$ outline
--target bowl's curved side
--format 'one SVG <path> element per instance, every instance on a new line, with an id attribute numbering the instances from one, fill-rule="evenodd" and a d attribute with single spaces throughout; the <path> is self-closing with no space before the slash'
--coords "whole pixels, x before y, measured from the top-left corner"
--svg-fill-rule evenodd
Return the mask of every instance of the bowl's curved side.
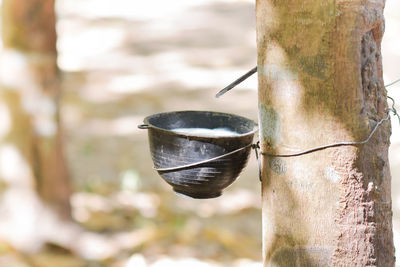
<path id="1" fill-rule="evenodd" d="M 234 182 L 247 163 L 251 149 L 248 145 L 252 143 L 253 135 L 243 136 L 236 138 L 219 138 L 199 139 L 166 134 L 161 130 L 150 128 L 149 133 L 150 150 L 155 168 L 165 168 L 178 167 L 198 162 L 219 156 L 246 146 L 246 148 L 228 156 L 206 163 L 196 166 L 170 171 L 159 171 L 160 176 L 173 187 L 174 191 L 195 198 L 210 198 L 219 196 L 222 190 Z"/>
<path id="2" fill-rule="evenodd" d="M 237 157 L 231 156 L 226 157 L 224 160 L 217 160 L 192 168 L 169 172 L 159 172 L 160 176 L 173 187 L 174 191 L 194 198 L 212 198 L 221 195 L 223 189 L 224 189 L 233 183 L 247 164 L 250 152 L 250 148 L 243 151 L 242 155 L 238 155 Z"/>

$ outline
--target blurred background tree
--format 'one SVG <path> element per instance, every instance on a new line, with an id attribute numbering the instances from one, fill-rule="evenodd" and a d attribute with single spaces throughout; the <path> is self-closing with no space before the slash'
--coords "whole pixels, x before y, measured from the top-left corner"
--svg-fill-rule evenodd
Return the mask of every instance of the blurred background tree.
<path id="1" fill-rule="evenodd" d="M 1 89 L 1 108 L 9 123 L 3 130 L 0 138 L 0 175 L 12 186 L 35 189 L 42 200 L 64 218 L 70 217 L 70 206 L 69 202 L 70 190 L 67 167 L 63 152 L 62 139 L 63 135 L 60 123 L 59 101 L 61 93 L 59 71 L 57 66 L 56 31 L 56 20 L 53 0 L 4 0 L 2 4 L 2 33 L 4 48 L 2 56 L 4 70 L 0 81 Z M 21 164 L 21 167 L 10 171 L 14 164 Z"/>

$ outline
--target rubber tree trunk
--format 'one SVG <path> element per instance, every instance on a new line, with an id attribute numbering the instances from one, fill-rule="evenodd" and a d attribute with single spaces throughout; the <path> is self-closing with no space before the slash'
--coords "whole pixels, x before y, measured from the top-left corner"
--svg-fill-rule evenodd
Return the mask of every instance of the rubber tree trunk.
<path id="1" fill-rule="evenodd" d="M 380 45 L 384 29 L 383 12 L 385 0 L 351 1 L 315 0 L 257 0 L 256 8 L 257 24 L 260 132 L 262 151 L 269 153 L 289 153 L 339 141 L 359 141 L 365 139 L 379 120 L 386 117 L 388 110 L 382 72 Z M 268 156 L 263 157 L 262 189 L 263 201 L 263 254 L 265 266 L 394 266 L 394 248 L 392 235 L 391 180 L 388 159 L 389 138 L 391 133 L 390 122 L 385 122 L 378 129 L 369 142 L 364 145 L 332 148 L 296 157 L 285 158 Z"/>
<path id="2" fill-rule="evenodd" d="M 56 38 L 54 0 L 2 0 L 2 34 L 4 46 L 2 53 L 2 71 L 0 79 L 1 91 L 1 106 L 10 122 L 8 127 L 0 134 L 0 142 L 2 154 L 0 165 L 8 166 L 8 169 L 0 168 L 0 174 L 9 184 L 22 187 L 31 186 L 35 188 L 42 200 L 53 208 L 62 216 L 69 217 L 70 211 L 69 199 L 70 191 L 67 170 L 63 154 L 62 143 L 62 131 L 60 126 L 59 107 L 60 86 L 59 73 L 57 65 Z M 12 171 L 10 163 L 10 152 L 19 163 L 13 167 L 24 171 Z"/>

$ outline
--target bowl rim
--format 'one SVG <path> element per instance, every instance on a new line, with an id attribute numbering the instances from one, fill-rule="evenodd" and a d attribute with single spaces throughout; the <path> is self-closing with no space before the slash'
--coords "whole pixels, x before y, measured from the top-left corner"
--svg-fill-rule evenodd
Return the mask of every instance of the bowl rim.
<path id="1" fill-rule="evenodd" d="M 186 137 L 191 137 L 201 139 L 234 139 L 254 135 L 258 130 L 258 124 L 252 120 L 242 116 L 230 113 L 210 111 L 204 110 L 183 110 L 181 111 L 173 111 L 156 113 L 145 117 L 143 121 L 145 125 L 146 125 L 148 129 L 155 129 L 168 134 L 177 136 Z M 157 116 L 175 113 L 191 113 L 189 112 L 204 113 L 211 113 L 219 115 L 226 115 L 238 117 L 245 120 L 252 122 L 254 125 L 252 130 L 248 132 L 242 134 L 238 134 L 230 136 L 219 136 L 203 134 L 202 135 L 178 133 L 174 131 L 162 128 L 150 123 L 150 119 Z"/>

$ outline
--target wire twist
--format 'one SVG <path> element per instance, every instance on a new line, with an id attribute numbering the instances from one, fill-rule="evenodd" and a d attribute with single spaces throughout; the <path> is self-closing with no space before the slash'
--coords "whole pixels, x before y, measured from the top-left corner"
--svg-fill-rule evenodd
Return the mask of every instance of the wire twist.
<path id="1" fill-rule="evenodd" d="M 386 117 L 382 119 L 378 122 L 370 133 L 367 138 L 361 141 L 347 141 L 337 142 L 312 148 L 298 152 L 289 154 L 278 154 L 263 152 L 260 153 L 263 155 L 273 157 L 292 157 L 299 156 L 326 149 L 329 148 L 343 146 L 348 146 L 353 145 L 351 146 L 366 144 L 364 143 L 370 142 L 369 141 L 380 125 L 385 121 L 389 120 L 390 116 L 390 111 L 394 112 L 393 110 L 389 109 L 389 110 Z"/>
<path id="2" fill-rule="evenodd" d="M 262 156 L 263 155 L 274 157 L 292 157 L 299 156 L 326 149 L 329 148 L 342 146 L 357 145 L 361 145 L 367 143 L 371 138 L 376 131 L 379 126 L 385 121 L 389 120 L 390 116 L 390 112 L 399 119 L 399 124 L 400 122 L 400 116 L 397 111 L 395 107 L 395 100 L 391 97 L 387 95 L 387 98 L 391 100 L 392 101 L 392 105 L 390 109 L 388 109 L 387 116 L 379 121 L 375 126 L 366 139 L 365 139 L 361 141 L 346 141 L 333 143 L 316 147 L 298 152 L 289 154 L 275 154 L 273 153 L 261 152 Z M 397 83 L 400 82 L 400 78 L 384 86 L 388 87 Z"/>

